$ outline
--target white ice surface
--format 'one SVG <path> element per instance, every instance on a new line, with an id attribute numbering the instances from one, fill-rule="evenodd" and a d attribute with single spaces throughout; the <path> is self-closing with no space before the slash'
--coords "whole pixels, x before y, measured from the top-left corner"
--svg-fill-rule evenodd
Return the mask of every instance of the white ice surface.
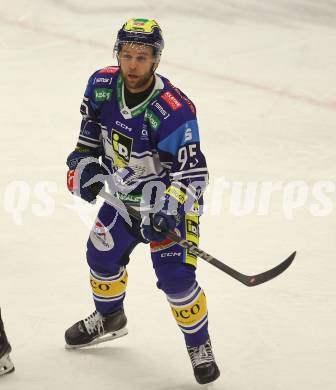
<path id="1" fill-rule="evenodd" d="M 129 336 L 78 353 L 64 350 L 63 330 L 92 311 L 92 306 L 85 255 L 85 244 L 97 207 L 84 207 L 90 216 L 85 223 L 70 207 L 75 202 L 65 188 L 65 159 L 75 144 L 80 120 L 79 107 L 88 76 L 96 69 L 114 63 L 112 52 L 116 31 L 128 17 L 155 17 L 164 29 L 166 45 L 159 71 L 189 95 L 197 106 L 203 150 L 207 157 L 212 183 L 206 198 L 210 207 L 201 222 L 201 247 L 234 267 L 247 273 L 259 272 L 273 266 L 295 249 L 299 252 L 296 261 L 287 272 L 270 283 L 251 289 L 244 286 L 209 265 L 199 261 L 198 279 L 207 294 L 210 317 L 210 330 L 216 356 L 222 375 L 211 389 L 254 390 L 332 390 L 336 388 L 335 297 L 335 191 L 328 194 L 333 211 L 322 217 L 313 216 L 309 207 L 315 201 L 311 192 L 305 206 L 293 211 L 293 219 L 285 218 L 281 193 L 275 194 L 268 214 L 260 217 L 255 210 L 240 218 L 230 211 L 229 191 L 220 198 L 224 207 L 215 215 L 213 186 L 219 178 L 246 183 L 268 181 L 288 183 L 294 180 L 304 181 L 310 190 L 317 181 L 336 182 L 336 105 L 336 2 L 331 0 L 209 1 L 126 1 L 117 5 L 115 1 L 43 0 L 3 0 L 0 6 L 1 192 L 0 301 L 8 335 L 13 347 L 12 357 L 17 372 L 0 380 L 0 390 L 120 389 L 191 390 L 200 388 L 194 380 L 182 337 L 174 322 L 163 293 L 157 290 L 147 246 L 139 246 L 133 254 L 129 268 L 129 286 L 125 306 L 129 321 Z M 46 206 L 38 196 L 38 186 L 49 181 L 51 212 L 46 216 L 37 216 Z M 19 181 L 24 191 L 12 197 L 13 181 Z M 11 213 L 11 206 L 20 207 L 23 212 Z"/>

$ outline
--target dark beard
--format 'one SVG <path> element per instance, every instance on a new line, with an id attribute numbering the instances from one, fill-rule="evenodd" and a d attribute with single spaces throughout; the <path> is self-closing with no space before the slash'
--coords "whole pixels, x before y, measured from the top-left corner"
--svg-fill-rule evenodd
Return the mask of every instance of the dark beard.
<path id="1" fill-rule="evenodd" d="M 143 78 L 139 80 L 137 80 L 136 84 L 130 85 L 129 84 L 127 79 L 124 75 L 123 72 L 121 72 L 123 77 L 126 88 L 130 89 L 136 89 L 144 87 L 147 83 L 149 86 L 149 79 L 150 81 L 154 73 L 149 74 L 146 78 Z"/>

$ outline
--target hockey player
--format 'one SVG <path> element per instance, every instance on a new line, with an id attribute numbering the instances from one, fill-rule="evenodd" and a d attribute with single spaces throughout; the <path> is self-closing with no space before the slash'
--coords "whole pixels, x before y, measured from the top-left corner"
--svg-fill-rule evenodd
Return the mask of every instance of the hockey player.
<path id="1" fill-rule="evenodd" d="M 174 317 L 184 336 L 196 379 L 201 385 L 217 379 L 220 373 L 214 358 L 208 331 L 208 316 L 205 294 L 195 278 L 196 257 L 170 240 L 165 239 L 164 232 L 171 230 L 197 245 L 199 237 L 198 229 L 202 203 L 202 196 L 208 180 L 208 173 L 204 156 L 201 151 L 195 107 L 185 94 L 171 84 L 168 79 L 155 73 L 159 63 L 164 44 L 160 27 L 154 20 L 142 19 L 132 19 L 127 21 L 119 31 L 114 49 L 119 66 L 109 66 L 95 72 L 89 79 L 81 107 L 82 118 L 81 129 L 75 150 L 68 157 L 68 190 L 93 204 L 104 183 L 91 181 L 98 175 L 104 174 L 105 178 L 112 177 L 113 191 L 119 200 L 136 205 L 144 203 L 154 205 L 154 209 L 144 216 L 140 225 L 134 221 L 130 226 L 116 209 L 105 202 L 99 212 L 87 244 L 87 261 L 90 268 L 90 281 L 96 310 L 86 318 L 76 323 L 65 332 L 65 338 L 68 348 L 79 348 L 125 335 L 127 320 L 124 311 L 124 301 L 128 275 L 126 269 L 131 253 L 138 243 L 150 243 L 151 258 L 158 281 L 157 286 L 165 293 Z"/>
<path id="2" fill-rule="evenodd" d="M 1 308 L 0 310 L 0 376 L 7 374 L 14 371 L 14 366 L 11 360 L 9 355 L 11 351 L 11 346 L 9 343 L 5 332 L 3 323 L 1 315 Z"/>

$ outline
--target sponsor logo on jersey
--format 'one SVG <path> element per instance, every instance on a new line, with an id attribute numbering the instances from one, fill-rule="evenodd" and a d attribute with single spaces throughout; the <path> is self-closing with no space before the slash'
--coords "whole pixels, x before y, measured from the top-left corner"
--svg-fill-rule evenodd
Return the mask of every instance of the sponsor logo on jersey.
<path id="1" fill-rule="evenodd" d="M 153 130 L 157 130 L 161 123 L 159 119 L 151 110 L 147 109 L 146 114 L 148 120 L 150 125 Z"/>
<path id="2" fill-rule="evenodd" d="M 182 107 L 182 105 L 180 101 L 169 91 L 167 91 L 161 95 L 161 98 L 171 107 L 173 111 L 176 111 Z"/>
<path id="3" fill-rule="evenodd" d="M 111 133 L 112 142 L 112 146 L 114 153 L 114 162 L 117 167 L 124 167 L 128 165 L 130 160 L 132 150 L 133 142 L 133 138 L 128 137 L 114 129 L 112 129 L 112 135 Z"/>
<path id="4" fill-rule="evenodd" d="M 196 116 L 196 109 L 194 105 L 179 89 L 172 84 L 171 83 L 167 83 L 171 86 L 181 99 L 182 99 L 187 103 L 189 108 L 193 114 L 194 115 Z"/>
<path id="5" fill-rule="evenodd" d="M 182 95 L 180 95 L 183 100 L 187 103 L 189 108 L 193 114 L 194 115 L 196 115 L 196 109 L 194 105 L 189 99 Z"/>
<path id="6" fill-rule="evenodd" d="M 99 73 L 103 73 L 104 75 L 104 73 L 113 74 L 117 73 L 119 69 L 118 67 L 109 66 L 109 67 L 104 68 L 99 71 Z"/>
<path id="7" fill-rule="evenodd" d="M 151 106 L 157 108 L 158 111 L 160 112 L 164 119 L 167 119 L 170 115 L 159 103 L 156 99 L 155 101 L 151 103 Z"/>
<path id="8" fill-rule="evenodd" d="M 115 123 L 122 128 L 129 131 L 130 133 L 132 130 L 132 128 L 127 126 L 127 125 L 120 122 L 121 121 L 116 121 Z"/>
<path id="9" fill-rule="evenodd" d="M 149 139 L 148 134 L 147 124 L 145 121 L 143 124 L 143 129 L 142 127 L 140 139 L 143 140 L 147 140 Z"/>
<path id="10" fill-rule="evenodd" d="M 187 128 L 184 135 L 184 142 L 186 143 L 192 140 L 192 130 L 191 128 Z"/>
<path id="11" fill-rule="evenodd" d="M 95 88 L 94 92 L 95 96 L 95 101 L 99 102 L 110 101 L 111 101 L 112 97 L 112 89 L 108 88 Z"/>
<path id="12" fill-rule="evenodd" d="M 96 77 L 94 80 L 93 84 L 104 83 L 108 83 L 110 84 L 112 80 L 112 78 L 111 77 L 107 78 L 103 77 Z"/>
<path id="13" fill-rule="evenodd" d="M 140 203 L 142 200 L 142 194 L 126 194 L 119 192 L 118 192 L 114 195 L 123 202 L 129 202 Z"/>

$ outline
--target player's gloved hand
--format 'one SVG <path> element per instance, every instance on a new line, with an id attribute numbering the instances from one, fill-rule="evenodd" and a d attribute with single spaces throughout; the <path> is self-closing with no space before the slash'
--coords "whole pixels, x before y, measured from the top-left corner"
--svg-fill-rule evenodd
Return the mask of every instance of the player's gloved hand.
<path id="1" fill-rule="evenodd" d="M 175 195 L 180 190 L 173 188 L 173 191 L 170 186 L 165 193 L 166 194 L 163 199 L 163 206 L 161 210 L 153 214 L 144 217 L 141 222 L 140 228 L 142 236 L 148 241 L 154 241 L 158 242 L 162 241 L 166 238 L 165 233 L 174 230 L 184 215 L 184 210 L 183 203 Z"/>
<path id="2" fill-rule="evenodd" d="M 163 211 L 146 216 L 142 219 L 140 229 L 142 235 L 145 240 L 151 242 L 153 241 L 158 242 L 165 240 L 166 238 L 164 233 L 169 231 L 174 230 L 177 224 L 177 216 L 167 214 Z"/>
<path id="3" fill-rule="evenodd" d="M 104 182 L 100 181 L 95 182 L 89 185 L 84 185 L 97 175 L 104 174 L 98 159 L 88 150 L 77 147 L 68 157 L 66 162 L 69 168 L 67 175 L 67 186 L 70 192 L 90 203 L 95 204 L 97 196 L 104 185 Z"/>

